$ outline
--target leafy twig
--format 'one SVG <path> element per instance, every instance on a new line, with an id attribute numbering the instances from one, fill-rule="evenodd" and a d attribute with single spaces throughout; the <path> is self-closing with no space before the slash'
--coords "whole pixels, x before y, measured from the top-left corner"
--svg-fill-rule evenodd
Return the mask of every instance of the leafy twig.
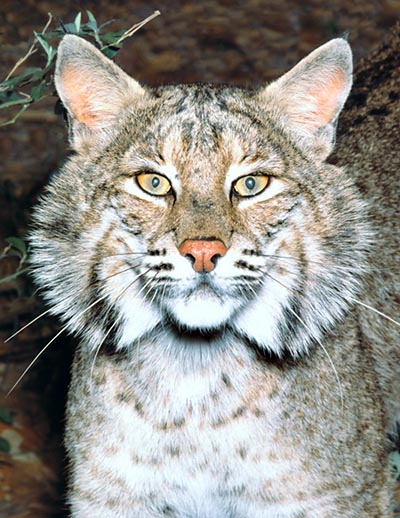
<path id="1" fill-rule="evenodd" d="M 132 26 L 130 29 L 126 30 L 118 40 L 113 43 L 100 47 L 102 51 L 107 48 L 112 46 L 115 47 L 120 47 L 122 42 L 126 39 L 130 37 L 139 30 L 145 25 L 152 20 L 157 17 L 161 14 L 157 9 L 154 13 L 142 21 Z"/>
<path id="2" fill-rule="evenodd" d="M 102 32 L 104 28 L 115 20 L 110 20 L 98 26 L 95 16 L 90 11 L 86 11 L 87 17 L 87 22 L 82 24 L 82 13 L 78 13 L 73 21 L 65 24 L 59 20 L 57 27 L 53 31 L 47 32 L 53 21 L 53 16 L 49 13 L 49 18 L 41 33 L 34 32 L 34 41 L 25 55 L 18 60 L 5 79 L 0 84 L 0 109 L 20 106 L 19 110 L 12 118 L 0 123 L 0 127 L 12 124 L 34 103 L 54 94 L 53 79 L 53 73 L 57 51 L 57 45 L 65 34 L 74 34 L 86 39 L 91 39 L 107 57 L 113 58 L 125 41 L 151 20 L 160 15 L 160 11 L 156 11 L 150 16 L 126 30 Z M 18 75 L 14 75 L 19 67 L 24 63 L 38 50 L 40 45 L 46 56 L 46 64 L 42 67 L 29 67 Z"/>
<path id="3" fill-rule="evenodd" d="M 8 81 L 19 67 L 22 64 L 32 55 L 39 50 L 35 47 L 37 46 L 37 42 L 35 40 L 24 57 L 20 58 L 11 70 L 6 77 L 4 81 Z M 53 19 L 52 14 L 48 13 L 49 18 L 45 26 L 42 31 L 44 34 L 50 25 Z"/>

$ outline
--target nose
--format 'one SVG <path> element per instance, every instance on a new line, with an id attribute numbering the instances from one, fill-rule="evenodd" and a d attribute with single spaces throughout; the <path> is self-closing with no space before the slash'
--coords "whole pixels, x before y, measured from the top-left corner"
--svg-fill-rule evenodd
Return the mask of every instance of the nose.
<path id="1" fill-rule="evenodd" d="M 196 272 L 203 273 L 209 273 L 214 269 L 218 258 L 226 255 L 227 249 L 224 243 L 217 239 L 210 239 L 194 240 L 188 239 L 183 242 L 179 248 L 179 251 L 181 255 L 188 258 L 192 263 L 193 268 Z"/>

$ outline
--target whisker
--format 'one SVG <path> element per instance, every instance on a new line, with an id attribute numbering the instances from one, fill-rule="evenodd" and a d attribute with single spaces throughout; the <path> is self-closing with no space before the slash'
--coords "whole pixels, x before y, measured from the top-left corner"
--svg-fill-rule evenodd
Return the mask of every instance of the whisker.
<path id="1" fill-rule="evenodd" d="M 53 308 L 50 308 L 48 309 L 37 316 L 32 320 L 26 324 L 21 328 L 14 333 L 6 339 L 5 338 L 4 343 L 6 343 L 13 339 L 16 336 L 23 331 L 32 324 L 47 314 L 51 312 Z"/>
<path id="2" fill-rule="evenodd" d="M 91 381 L 97 357 L 102 346 L 105 342 L 107 338 L 116 325 L 120 322 L 121 318 L 122 317 L 118 317 L 114 322 L 107 331 L 103 338 L 100 342 L 98 346 L 95 351 L 90 371 L 89 377 L 89 381 Z M 108 312 L 111 311 L 109 307 Z M 108 314 L 106 313 L 105 317 Z M 124 291 L 127 289 L 126 287 Z"/>
<path id="3" fill-rule="evenodd" d="M 58 309 L 63 306 L 66 300 L 68 300 L 71 296 L 67 296 L 56 304 L 56 305 L 48 309 L 37 316 L 14 333 L 6 339 L 5 338 L 4 343 L 8 342 L 18 335 L 27 328 L 41 318 L 52 311 L 57 312 Z M 133 265 L 128 268 L 124 269 L 120 271 L 110 275 L 103 279 L 97 279 L 93 281 L 83 288 L 82 292 L 86 291 L 89 288 L 101 282 L 104 282 L 111 278 L 128 271 L 140 265 L 140 263 L 136 264 L 138 265 Z"/>
<path id="4" fill-rule="evenodd" d="M 160 274 L 160 271 L 156 271 L 154 275 L 147 281 L 138 293 L 138 295 L 150 284 L 152 283 L 157 276 L 158 275 Z M 139 345 L 136 349 L 137 358 L 139 359 Z M 149 290 L 147 290 L 146 294 L 145 292 L 145 298 L 147 295 Z M 146 271 L 150 271 L 152 269 L 148 268 L 150 269 Z M 154 299 L 154 293 L 152 300 Z"/>
<path id="5" fill-rule="evenodd" d="M 394 324 L 398 326 L 400 326 L 400 322 L 394 319 L 388 315 L 378 310 L 372 306 L 352 297 L 349 295 L 347 295 L 347 299 L 366 308 L 375 313 L 386 319 Z M 275 281 L 287 289 L 295 292 L 296 290 L 284 285 L 284 284 L 264 270 L 260 270 L 273 280 Z"/>
<path id="6" fill-rule="evenodd" d="M 363 302 L 352 297 L 348 296 L 349 299 L 358 304 L 374 312 L 379 315 L 388 320 L 396 325 L 400 326 L 400 322 L 392 318 L 386 314 L 367 304 Z"/>
<path id="7" fill-rule="evenodd" d="M 319 339 L 316 336 L 315 339 L 327 357 L 329 362 L 330 363 L 338 383 L 339 391 L 341 402 L 342 410 L 344 406 L 344 400 L 342 387 L 338 373 L 338 372 L 327 350 Z M 298 320 L 303 326 L 307 330 L 308 328 L 304 320 L 289 306 L 285 306 Z M 264 273 L 273 280 L 278 283 L 287 290 L 295 292 L 296 291 L 284 284 L 280 281 L 276 279 L 268 273 L 266 272 Z"/>
<path id="8" fill-rule="evenodd" d="M 157 294 L 157 286 L 154 290 L 153 294 L 149 302 L 150 304 L 150 305 L 154 303 L 154 300 Z M 149 289 L 147 293 L 146 291 L 145 297 L 147 297 L 150 290 Z"/>
<path id="9" fill-rule="evenodd" d="M 20 382 L 37 360 L 48 348 L 64 331 L 68 328 L 71 323 L 75 321 L 88 311 L 93 307 L 103 300 L 108 297 L 108 293 L 99 298 L 78 314 L 71 318 L 60 330 L 39 352 L 29 364 L 11 388 L 7 393 L 6 397 L 8 397 Z M 151 270 L 150 268 L 142 273 L 137 275 L 135 279 L 131 282 L 130 286 L 140 278 Z"/>
<path id="10" fill-rule="evenodd" d="M 100 302 L 105 299 L 108 295 L 107 294 L 101 297 L 100 297 L 95 301 L 91 304 L 84 310 L 74 317 L 65 325 L 61 329 L 39 352 L 29 364 L 8 392 L 7 391 L 6 397 L 8 397 L 11 393 L 21 381 L 25 375 L 34 364 L 37 360 L 48 348 L 65 330 L 69 327 L 70 323 L 76 320 L 93 307 Z"/>
<path id="11" fill-rule="evenodd" d="M 161 271 L 156 271 L 155 275 L 148 280 L 142 287 L 139 291 L 137 295 L 139 295 L 157 276 L 160 272 Z M 147 269 L 147 272 L 151 270 L 151 268 L 150 267 L 148 271 Z"/>
<path id="12" fill-rule="evenodd" d="M 146 256 L 150 255 L 146 252 L 124 252 L 126 253 L 121 253 L 111 254 L 104 256 L 105 259 L 108 258 L 112 257 L 132 255 L 139 256 Z"/>
<path id="13" fill-rule="evenodd" d="M 153 294 L 149 302 L 151 304 L 153 304 L 155 296 L 156 296 L 156 290 L 154 290 Z M 144 295 L 145 298 L 147 298 L 150 292 L 151 288 L 151 285 Z M 157 276 L 160 272 L 161 271 L 157 271 L 155 275 L 152 277 L 151 281 L 154 281 Z"/>
<path id="14" fill-rule="evenodd" d="M 277 283 L 279 284 L 286 289 L 297 295 L 297 294 L 302 293 L 300 292 L 302 291 L 297 288 L 293 288 L 286 285 L 277 279 L 268 272 L 264 270 L 261 269 L 262 272 L 267 276 Z"/>
<path id="15" fill-rule="evenodd" d="M 321 348 L 325 354 L 331 366 L 338 384 L 342 410 L 343 410 L 344 406 L 344 400 L 342 386 L 337 370 L 331 357 L 327 350 L 319 339 L 316 336 L 315 338 L 318 344 Z M 285 306 L 298 320 L 303 326 L 307 330 L 307 326 L 303 319 L 289 306 Z"/>
<path id="16" fill-rule="evenodd" d="M 280 259 L 289 260 L 297 262 L 301 262 L 300 259 L 292 256 L 288 256 L 276 254 L 257 254 L 258 256 L 266 258 L 273 258 Z M 391 267 L 373 267 L 367 265 L 364 269 L 367 271 L 380 271 L 391 270 Z M 343 266 L 338 265 L 333 267 L 336 270 L 354 272 L 354 268 Z M 322 260 L 316 260 L 306 258 L 306 262 L 314 264 L 322 265 L 327 264 Z"/>
<path id="17" fill-rule="evenodd" d="M 91 380 L 96 360 L 99 352 L 106 339 L 114 328 L 120 321 L 122 317 L 118 317 L 115 321 L 110 327 L 107 331 L 103 338 L 96 349 L 91 367 L 89 378 Z M 131 288 L 134 283 L 141 277 L 149 272 L 152 269 L 150 268 L 138 275 L 135 279 L 122 289 L 113 302 L 117 302 L 128 289 Z M 104 316 L 105 319 L 113 307 L 110 306 Z M 156 274 L 157 275 L 158 271 Z"/>
<path id="18" fill-rule="evenodd" d="M 98 278 L 90 283 L 85 289 L 86 290 L 91 287 L 98 283 L 107 281 L 109 279 L 126 272 L 130 271 L 139 266 L 140 266 L 140 262 L 139 264 L 132 265 L 127 268 L 124 269 L 109 275 L 104 278 Z"/>

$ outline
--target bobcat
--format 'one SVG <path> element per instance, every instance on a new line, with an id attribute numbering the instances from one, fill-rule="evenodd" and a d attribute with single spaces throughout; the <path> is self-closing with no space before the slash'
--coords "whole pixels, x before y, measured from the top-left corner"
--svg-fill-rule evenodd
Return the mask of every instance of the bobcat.
<path id="1" fill-rule="evenodd" d="M 202 85 L 181 85 L 153 88 L 141 86 L 88 42 L 68 34 L 60 43 L 55 79 L 57 91 L 69 115 L 71 143 L 74 153 L 50 184 L 35 213 L 31 239 L 35 276 L 54 312 L 81 341 L 74 361 L 67 413 L 66 442 L 70 465 L 69 504 L 73 518 L 187 517 L 192 518 L 391 518 L 393 482 L 389 474 L 386 436 L 399 414 L 398 349 L 396 323 L 375 312 L 385 304 L 394 312 L 394 280 L 381 263 L 383 248 L 394 256 L 397 246 L 392 222 L 387 242 L 376 246 L 380 226 L 390 225 L 378 210 L 385 195 L 396 207 L 394 181 L 374 170 L 373 192 L 358 193 L 350 170 L 326 163 L 334 145 L 337 119 L 351 88 L 352 60 L 349 44 L 339 37 L 318 48 L 285 75 L 265 88 L 247 89 Z"/>

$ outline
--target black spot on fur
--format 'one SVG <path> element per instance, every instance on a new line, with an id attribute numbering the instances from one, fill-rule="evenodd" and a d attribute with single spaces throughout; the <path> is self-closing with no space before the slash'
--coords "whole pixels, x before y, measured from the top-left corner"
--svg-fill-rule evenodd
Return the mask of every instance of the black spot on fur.
<path id="1" fill-rule="evenodd" d="M 384 116 L 389 114 L 389 112 L 386 106 L 382 106 L 378 108 L 374 108 L 369 111 L 369 115 L 380 116 Z"/>
<path id="2" fill-rule="evenodd" d="M 227 388 L 231 388 L 232 386 L 232 385 L 231 381 L 229 377 L 226 373 L 222 373 L 221 380 L 222 378 L 222 381 Z"/>

